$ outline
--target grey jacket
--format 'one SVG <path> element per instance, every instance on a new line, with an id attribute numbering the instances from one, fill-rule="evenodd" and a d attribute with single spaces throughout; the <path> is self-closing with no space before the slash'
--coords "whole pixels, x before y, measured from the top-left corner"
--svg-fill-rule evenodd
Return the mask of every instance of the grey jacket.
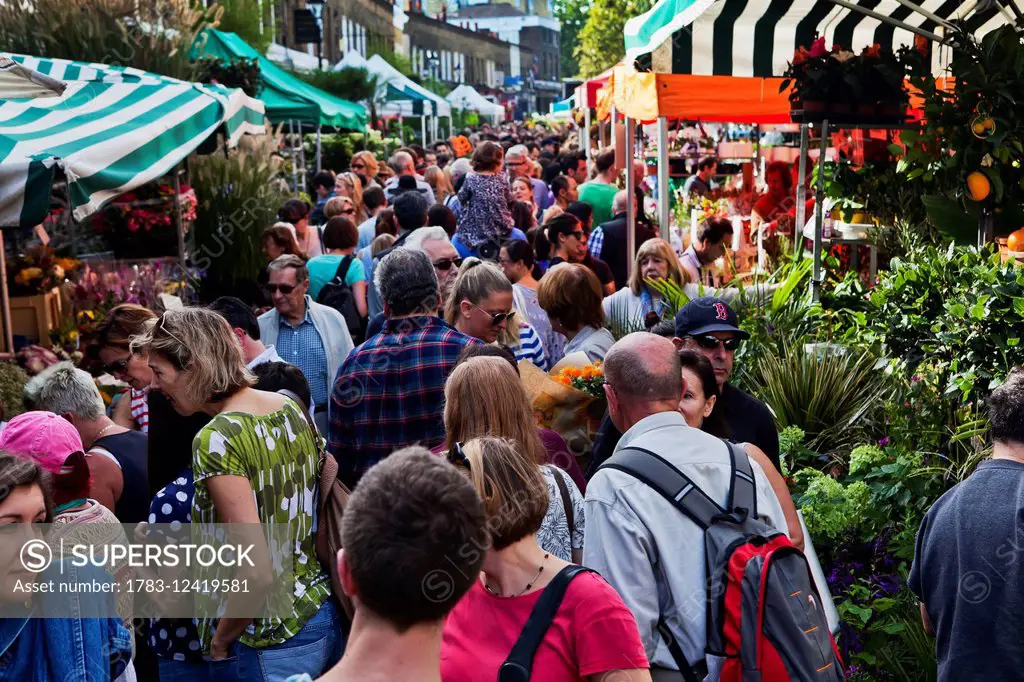
<path id="1" fill-rule="evenodd" d="M 662 614 L 691 665 L 703 660 L 706 641 L 705 605 L 706 585 L 703 531 L 654 490 L 625 472 L 600 468 L 588 485 L 585 497 L 586 523 L 583 564 L 599 572 L 618 592 L 636 619 L 648 659 L 653 666 L 676 670 L 677 666 L 656 628 Z M 718 503 L 725 506 L 732 469 L 727 447 L 722 440 L 688 426 L 680 412 L 658 413 L 643 419 L 624 433 L 615 451 L 632 444 L 653 451 L 675 466 Z M 757 506 L 760 518 L 771 526 L 787 531 L 782 509 L 761 468 L 751 460 L 756 483 Z M 715 664 L 709 660 L 710 680 L 718 680 Z"/>
<path id="2" fill-rule="evenodd" d="M 305 299 L 313 325 L 320 337 L 326 353 L 328 369 L 327 393 L 329 397 L 339 367 L 353 349 L 353 343 L 344 318 L 340 313 L 332 308 L 316 303 L 307 295 Z M 262 343 L 268 346 L 276 346 L 280 325 L 280 315 L 274 308 L 258 317 Z"/>

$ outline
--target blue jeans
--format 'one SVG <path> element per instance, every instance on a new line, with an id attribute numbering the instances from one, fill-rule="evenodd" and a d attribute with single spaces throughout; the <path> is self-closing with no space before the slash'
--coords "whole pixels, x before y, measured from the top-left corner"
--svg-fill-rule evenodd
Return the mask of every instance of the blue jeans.
<path id="1" fill-rule="evenodd" d="M 163 658 L 158 659 L 160 682 L 214 682 L 209 672 L 210 668 L 209 663 L 191 663 Z"/>
<path id="2" fill-rule="evenodd" d="M 306 673 L 315 679 L 328 670 L 340 659 L 344 644 L 341 620 L 335 601 L 328 599 L 305 625 L 300 632 L 283 643 L 263 648 L 253 648 L 237 642 L 230 649 L 230 656 L 226 659 L 208 662 L 209 679 L 218 682 L 230 680 L 240 682 L 283 682 L 291 676 Z"/>

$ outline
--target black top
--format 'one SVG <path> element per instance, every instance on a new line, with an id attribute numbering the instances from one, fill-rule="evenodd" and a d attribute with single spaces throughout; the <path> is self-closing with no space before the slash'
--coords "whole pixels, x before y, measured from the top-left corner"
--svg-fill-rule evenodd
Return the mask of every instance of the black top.
<path id="1" fill-rule="evenodd" d="M 982 462 L 971 476 L 945 493 L 926 514 L 917 535 L 915 556 L 907 584 L 924 604 L 934 628 L 939 682 L 990 682 L 1021 679 L 1021 671 L 1024 667 L 1024 640 L 1020 636 L 1019 615 L 1024 612 L 1024 563 L 1021 559 L 1024 537 L 1020 519 L 1024 518 L 1024 463 L 1000 459 Z"/>
<path id="2" fill-rule="evenodd" d="M 728 383 L 724 387 L 714 409 L 721 413 L 730 430 L 730 440 L 737 443 L 750 443 L 760 448 L 768 457 L 776 468 L 781 471 L 780 467 L 778 434 L 773 415 L 762 402 Z"/>
<path id="3" fill-rule="evenodd" d="M 148 494 L 148 440 L 147 435 L 137 431 L 128 431 L 123 433 L 102 437 L 93 443 L 93 448 L 99 447 L 109 452 L 116 460 L 121 469 L 124 481 L 121 496 L 116 502 L 114 512 L 119 521 L 123 523 L 135 523 L 147 520 L 150 504 L 150 498 Z"/>
<path id="4" fill-rule="evenodd" d="M 615 216 L 612 220 L 600 225 L 603 235 L 603 240 L 600 252 L 600 256 L 608 265 L 614 278 L 616 291 L 625 287 L 628 279 L 628 265 L 635 255 L 627 254 L 626 213 Z M 649 239 L 657 237 L 657 232 L 649 226 L 637 222 L 634 228 L 635 232 L 635 248 L 639 250 L 640 245 Z"/>
<path id="5" fill-rule="evenodd" d="M 211 416 L 200 412 L 185 417 L 177 413 L 163 394 L 158 391 L 151 390 L 148 394 L 149 417 L 148 450 L 149 492 L 150 497 L 177 477 L 183 468 L 191 466 L 193 451 L 193 441 L 199 430 L 211 420 Z"/>

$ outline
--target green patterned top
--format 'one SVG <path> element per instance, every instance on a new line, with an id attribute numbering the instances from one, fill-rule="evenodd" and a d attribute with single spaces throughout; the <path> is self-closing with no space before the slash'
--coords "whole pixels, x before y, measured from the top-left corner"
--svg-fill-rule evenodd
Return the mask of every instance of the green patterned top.
<path id="1" fill-rule="evenodd" d="M 294 587 L 291 617 L 255 619 L 239 640 L 246 645 L 259 648 L 281 643 L 298 633 L 330 595 L 330 580 L 317 558 L 314 543 L 314 513 L 319 476 L 318 448 L 308 424 L 298 407 L 290 399 L 282 409 L 263 416 L 237 412 L 220 413 L 198 433 L 193 443 L 193 464 L 195 479 L 193 523 L 212 523 L 218 521 L 207 483 L 209 478 L 221 475 L 235 475 L 249 478 L 261 523 L 277 527 L 288 525 L 288 538 L 296 538 L 292 556 Z M 204 648 L 208 648 L 212 633 L 212 620 L 200 620 L 199 632 Z"/>

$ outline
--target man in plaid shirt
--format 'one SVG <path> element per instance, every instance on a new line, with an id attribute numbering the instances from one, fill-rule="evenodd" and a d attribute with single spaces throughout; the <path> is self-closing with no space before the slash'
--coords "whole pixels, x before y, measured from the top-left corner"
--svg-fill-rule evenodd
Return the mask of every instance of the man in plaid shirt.
<path id="1" fill-rule="evenodd" d="M 386 320 L 384 329 L 352 352 L 340 367 L 330 399 L 329 418 L 329 448 L 339 463 L 339 477 L 352 488 L 367 469 L 396 450 L 414 444 L 432 447 L 444 441 L 443 415 L 445 382 L 463 348 L 479 342 L 451 327 L 436 315 L 440 300 L 438 282 L 431 260 L 422 252 L 400 248 L 383 258 L 375 273 L 376 285 L 383 301 Z"/>

